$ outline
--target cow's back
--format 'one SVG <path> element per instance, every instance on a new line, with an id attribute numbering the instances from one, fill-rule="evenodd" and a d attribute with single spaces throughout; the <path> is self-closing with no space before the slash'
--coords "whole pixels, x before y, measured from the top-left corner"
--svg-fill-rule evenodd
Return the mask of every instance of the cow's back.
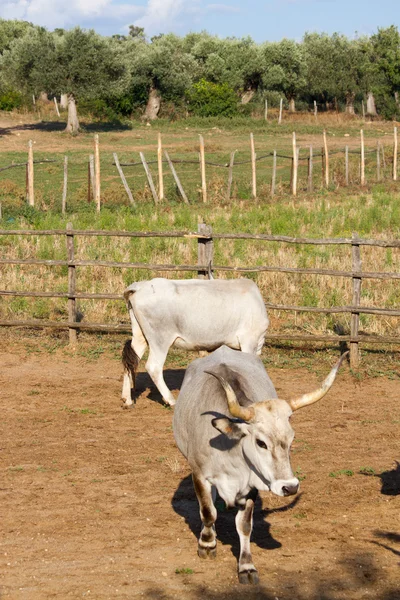
<path id="1" fill-rule="evenodd" d="M 218 434 L 211 422 L 213 418 L 223 416 L 232 417 L 229 412 L 225 392 L 217 379 L 205 372 L 224 364 L 238 375 L 242 383 L 242 387 L 248 400 L 252 402 L 258 402 L 268 399 L 277 398 L 276 391 L 272 382 L 268 375 L 260 358 L 252 354 L 232 350 L 226 346 L 222 346 L 207 357 L 198 359 L 192 362 L 187 369 L 174 411 L 174 419 L 173 426 L 175 438 L 178 446 L 183 455 L 192 463 L 194 453 L 201 457 L 201 447 L 207 454 L 210 439 L 215 438 Z"/>

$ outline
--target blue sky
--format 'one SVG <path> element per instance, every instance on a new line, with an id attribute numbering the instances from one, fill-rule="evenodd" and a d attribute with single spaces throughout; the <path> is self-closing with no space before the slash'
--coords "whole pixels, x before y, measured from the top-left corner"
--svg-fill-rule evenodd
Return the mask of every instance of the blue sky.
<path id="1" fill-rule="evenodd" d="M 382 0 L 375 2 L 368 0 L 66 0 L 0 0 L 0 17 L 25 19 L 52 29 L 56 27 L 70 28 L 76 25 L 95 29 L 101 34 L 126 33 L 129 24 L 133 23 L 144 27 L 148 35 L 172 32 L 182 36 L 191 31 L 207 30 L 222 37 L 231 36 L 241 37 L 249 35 L 259 42 L 266 40 L 279 40 L 285 37 L 300 40 L 306 31 L 314 31 L 331 33 L 338 32 L 352 37 L 357 33 L 361 35 L 374 33 L 378 27 L 385 27 L 394 24 L 400 26 L 400 0 Z"/>

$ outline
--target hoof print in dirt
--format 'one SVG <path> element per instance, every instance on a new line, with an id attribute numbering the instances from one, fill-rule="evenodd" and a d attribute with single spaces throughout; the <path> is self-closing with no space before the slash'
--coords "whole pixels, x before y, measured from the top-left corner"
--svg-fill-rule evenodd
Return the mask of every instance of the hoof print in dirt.
<path id="1" fill-rule="evenodd" d="M 206 558 L 215 559 L 217 555 L 217 551 L 216 547 L 212 548 L 208 548 L 198 547 L 198 556 L 203 559 L 208 559 Z"/>
<path id="2" fill-rule="evenodd" d="M 257 585 L 259 582 L 259 578 L 257 570 L 253 569 L 255 570 L 249 570 L 243 571 L 238 574 L 239 579 L 239 583 L 245 585 Z"/>

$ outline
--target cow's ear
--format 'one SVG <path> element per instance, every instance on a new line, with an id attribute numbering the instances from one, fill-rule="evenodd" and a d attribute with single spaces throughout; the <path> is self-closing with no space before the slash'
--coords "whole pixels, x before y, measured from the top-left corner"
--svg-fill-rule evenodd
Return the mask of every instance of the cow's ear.
<path id="1" fill-rule="evenodd" d="M 215 418 L 212 420 L 212 424 L 217 430 L 226 435 L 229 439 L 234 440 L 239 440 L 246 435 L 246 423 L 241 423 L 235 422 L 226 417 L 221 418 Z"/>

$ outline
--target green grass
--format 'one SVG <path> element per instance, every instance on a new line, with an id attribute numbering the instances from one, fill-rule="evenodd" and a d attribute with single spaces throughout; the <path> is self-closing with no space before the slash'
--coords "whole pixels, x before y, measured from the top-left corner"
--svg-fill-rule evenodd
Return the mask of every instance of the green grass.
<path id="1" fill-rule="evenodd" d="M 353 471 L 349 469 L 340 469 L 342 470 L 333 471 L 329 473 L 329 477 L 336 478 L 340 477 L 341 475 L 345 476 L 350 477 L 354 475 L 354 471 Z"/>

